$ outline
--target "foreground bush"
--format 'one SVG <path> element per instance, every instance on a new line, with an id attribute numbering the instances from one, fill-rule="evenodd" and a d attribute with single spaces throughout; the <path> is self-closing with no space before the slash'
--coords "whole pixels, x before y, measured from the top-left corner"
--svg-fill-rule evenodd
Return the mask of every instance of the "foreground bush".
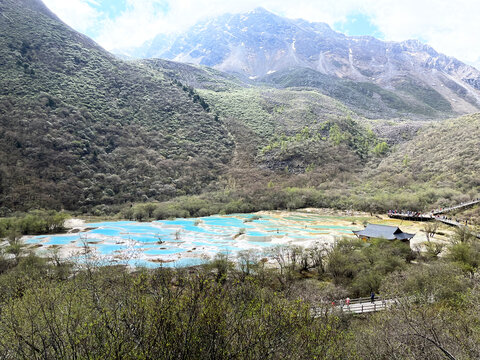
<path id="1" fill-rule="evenodd" d="M 343 343 L 350 335 L 336 314 L 325 312 L 321 318 L 314 318 L 311 313 L 311 305 L 305 302 L 288 298 L 284 292 L 279 292 L 268 286 L 261 285 L 256 277 L 250 275 L 239 281 L 234 272 L 227 278 L 218 276 L 215 270 L 218 264 L 190 271 L 162 269 L 152 270 L 139 270 L 131 273 L 120 267 L 89 267 L 75 271 L 71 268 L 68 276 L 56 266 L 22 257 L 19 265 L 3 273 L 0 278 L 2 316 L 0 320 L 0 357 L 16 359 L 250 359 L 310 359 L 317 358 L 340 359 L 348 357 L 348 352 Z"/>
<path id="2" fill-rule="evenodd" d="M 36 210 L 16 217 L 4 218 L 0 218 L 0 238 L 5 237 L 13 232 L 23 235 L 38 234 L 45 234 L 62 232 L 64 229 L 64 221 L 69 218 L 69 215 L 65 213 L 52 210 L 46 211 L 40 210 Z"/>

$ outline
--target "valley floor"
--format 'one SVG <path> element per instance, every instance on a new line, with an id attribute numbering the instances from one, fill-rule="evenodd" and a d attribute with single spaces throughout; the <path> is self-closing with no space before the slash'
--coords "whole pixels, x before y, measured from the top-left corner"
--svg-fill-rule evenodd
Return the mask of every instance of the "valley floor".
<path id="1" fill-rule="evenodd" d="M 147 222 L 123 221 L 100 221 L 89 218 L 87 223 L 84 219 L 76 218 L 66 220 L 67 233 L 31 236 L 25 236 L 22 240 L 38 253 L 46 256 L 53 251 L 66 260 L 81 257 L 88 246 L 89 257 L 102 264 L 124 264 L 150 267 L 165 266 L 172 267 L 197 265 L 208 262 L 218 254 L 223 253 L 234 259 L 242 252 L 252 251 L 273 263 L 271 256 L 273 249 L 280 246 L 325 247 L 332 247 L 335 242 L 343 238 L 354 238 L 352 230 L 362 230 L 367 223 L 400 226 L 403 231 L 416 234 L 410 242 L 412 248 L 421 248 L 427 240 L 424 228 L 425 223 L 392 219 L 385 215 L 374 216 L 361 212 L 326 209 L 307 208 L 296 211 L 264 211 L 247 214 L 217 215 L 205 217 Z M 441 226 L 437 231 L 434 241 L 445 243 L 454 230 L 447 226 Z"/>

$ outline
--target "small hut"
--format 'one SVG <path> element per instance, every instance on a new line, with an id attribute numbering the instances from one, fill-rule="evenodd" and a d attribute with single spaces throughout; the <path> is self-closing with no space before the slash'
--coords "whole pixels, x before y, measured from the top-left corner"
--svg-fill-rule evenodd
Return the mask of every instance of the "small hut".
<path id="1" fill-rule="evenodd" d="M 395 226 L 382 225 L 372 224 L 367 224 L 366 228 L 362 230 L 352 232 L 359 238 L 365 241 L 369 240 L 373 238 L 381 238 L 389 240 L 398 240 L 406 242 L 410 242 L 408 241 L 416 235 L 414 234 L 404 233 L 399 227 Z"/>

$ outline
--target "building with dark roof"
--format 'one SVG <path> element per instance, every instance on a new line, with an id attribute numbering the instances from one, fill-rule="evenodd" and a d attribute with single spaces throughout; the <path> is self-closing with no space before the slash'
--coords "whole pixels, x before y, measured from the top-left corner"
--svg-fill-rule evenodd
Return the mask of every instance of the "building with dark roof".
<path id="1" fill-rule="evenodd" d="M 404 233 L 399 227 L 395 226 L 382 225 L 372 224 L 367 224 L 366 228 L 362 230 L 356 231 L 352 231 L 356 236 L 364 240 L 368 240 L 374 238 L 381 238 L 389 240 L 398 240 L 407 242 L 416 235 L 414 234 Z"/>

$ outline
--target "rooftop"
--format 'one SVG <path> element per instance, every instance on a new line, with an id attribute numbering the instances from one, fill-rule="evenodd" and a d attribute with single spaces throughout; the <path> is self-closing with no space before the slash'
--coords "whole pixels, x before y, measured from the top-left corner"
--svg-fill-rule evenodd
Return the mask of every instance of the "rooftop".
<path id="1" fill-rule="evenodd" d="M 352 232 L 359 237 L 376 238 L 381 238 L 389 240 L 410 240 L 415 234 L 404 233 L 399 227 L 395 226 L 384 225 L 372 224 L 368 224 L 364 230 L 356 231 Z"/>

